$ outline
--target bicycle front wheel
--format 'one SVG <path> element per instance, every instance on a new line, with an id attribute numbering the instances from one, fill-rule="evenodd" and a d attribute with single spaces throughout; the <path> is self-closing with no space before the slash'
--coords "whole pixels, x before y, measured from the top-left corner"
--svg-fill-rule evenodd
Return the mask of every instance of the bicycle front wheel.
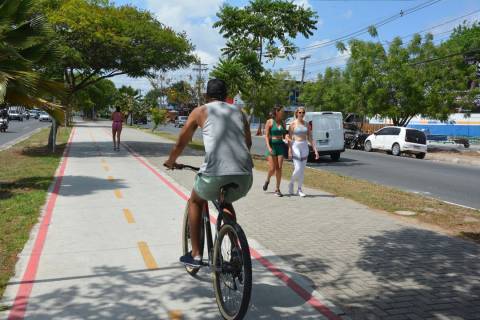
<path id="1" fill-rule="evenodd" d="M 182 241 L 183 255 L 185 255 L 191 252 L 192 248 L 190 235 L 189 218 L 189 206 L 190 202 L 188 201 L 185 209 L 183 223 Z M 200 253 L 203 253 L 204 249 L 204 242 L 205 236 L 204 227 L 204 223 L 203 218 L 201 222 L 200 235 Z M 186 271 L 191 275 L 194 276 L 197 274 L 200 268 L 196 268 L 185 266 Z"/>
<path id="2" fill-rule="evenodd" d="M 248 309 L 251 294 L 252 282 L 252 270 L 250 254 L 248 243 L 245 234 L 239 225 L 235 223 L 234 224 L 226 223 L 221 227 L 214 245 L 213 263 L 214 267 L 213 278 L 213 282 L 217 304 L 224 319 L 231 320 L 243 319 Z"/>

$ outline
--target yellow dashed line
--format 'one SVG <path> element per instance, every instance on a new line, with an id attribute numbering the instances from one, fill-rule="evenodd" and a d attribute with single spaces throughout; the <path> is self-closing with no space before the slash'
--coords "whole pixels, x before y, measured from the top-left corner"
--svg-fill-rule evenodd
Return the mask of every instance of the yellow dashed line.
<path id="1" fill-rule="evenodd" d="M 114 177 L 113 176 L 109 176 L 106 178 L 110 181 L 114 181 Z"/>
<path id="2" fill-rule="evenodd" d="M 108 165 L 103 165 L 103 169 L 108 172 L 110 169 Z"/>
<path id="3" fill-rule="evenodd" d="M 145 264 L 148 269 L 156 269 L 159 267 L 158 266 L 154 258 L 151 253 L 149 248 L 146 242 L 142 241 L 143 242 L 138 242 L 138 246 L 144 260 Z"/>
<path id="4" fill-rule="evenodd" d="M 106 166 L 107 163 L 105 159 L 103 159 L 101 160 L 102 164 L 105 164 Z"/>
<path id="5" fill-rule="evenodd" d="M 123 209 L 124 215 L 128 223 L 135 223 L 135 220 L 132 213 L 129 209 Z"/>
<path id="6" fill-rule="evenodd" d="M 179 320 L 183 319 L 183 316 L 181 311 L 179 310 L 172 310 L 170 311 L 169 312 L 169 319 L 172 320 Z"/>
<path id="7" fill-rule="evenodd" d="M 115 197 L 119 199 L 123 198 L 123 196 L 120 190 L 119 189 L 115 189 L 114 191 Z"/>

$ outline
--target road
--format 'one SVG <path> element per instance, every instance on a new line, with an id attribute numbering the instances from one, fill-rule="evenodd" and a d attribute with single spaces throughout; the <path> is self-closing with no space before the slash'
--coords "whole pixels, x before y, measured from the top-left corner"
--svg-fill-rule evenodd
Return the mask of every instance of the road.
<path id="1" fill-rule="evenodd" d="M 327 157 L 322 157 L 319 163 L 309 164 L 310 167 L 329 171 L 356 178 L 364 179 L 375 183 L 398 188 L 402 190 L 416 193 L 464 206 L 480 209 L 480 189 L 475 187 L 479 185 L 480 169 L 479 167 L 440 163 L 427 160 L 419 160 L 408 157 L 395 157 L 382 153 L 367 153 L 363 151 L 347 150 L 342 155 L 339 162 L 333 162 Z M 252 153 L 262 155 L 265 149 L 263 137 L 254 137 L 253 140 Z M 177 134 L 181 129 L 169 125 L 161 127 L 162 130 Z M 195 139 L 201 139 L 200 131 L 195 132 Z"/>
<path id="2" fill-rule="evenodd" d="M 50 126 L 52 124 L 49 122 L 40 122 L 37 120 L 30 118 L 30 120 L 24 120 L 23 122 L 14 120 L 9 122 L 9 127 L 6 133 L 0 133 L 0 150 L 18 139 L 22 137 L 27 136 L 35 130 L 39 128 Z"/>

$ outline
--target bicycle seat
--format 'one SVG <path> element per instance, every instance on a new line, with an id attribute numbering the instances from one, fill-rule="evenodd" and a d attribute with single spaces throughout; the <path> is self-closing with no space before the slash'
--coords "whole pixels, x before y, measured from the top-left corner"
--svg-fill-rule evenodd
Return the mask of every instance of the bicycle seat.
<path id="1" fill-rule="evenodd" d="M 232 182 L 232 183 L 227 184 L 221 187 L 220 189 L 226 191 L 229 189 L 236 189 L 240 186 L 237 184 Z"/>

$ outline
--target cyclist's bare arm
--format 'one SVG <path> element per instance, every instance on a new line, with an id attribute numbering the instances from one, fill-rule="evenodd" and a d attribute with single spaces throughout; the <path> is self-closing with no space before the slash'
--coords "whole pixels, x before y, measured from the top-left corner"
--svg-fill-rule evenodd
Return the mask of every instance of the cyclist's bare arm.
<path id="1" fill-rule="evenodd" d="M 177 159 L 191 140 L 195 131 L 199 126 L 202 127 L 205 121 L 205 106 L 200 106 L 202 107 L 195 108 L 189 116 L 186 123 L 182 129 L 175 145 L 170 153 L 169 159 L 163 164 L 169 168 L 173 168 Z"/>

